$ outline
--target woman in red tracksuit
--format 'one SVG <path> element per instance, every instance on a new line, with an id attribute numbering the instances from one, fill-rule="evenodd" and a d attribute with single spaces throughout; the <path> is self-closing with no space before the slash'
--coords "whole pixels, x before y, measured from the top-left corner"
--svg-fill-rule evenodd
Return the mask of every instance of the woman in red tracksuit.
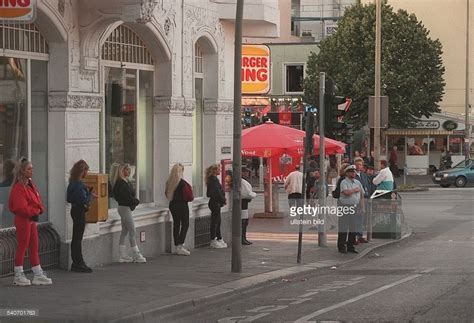
<path id="1" fill-rule="evenodd" d="M 24 276 L 23 267 L 24 256 L 27 248 L 29 249 L 30 260 L 34 276 L 32 281 L 33 285 L 48 285 L 52 284 L 52 280 L 46 276 L 41 267 L 38 250 L 39 249 L 37 223 L 39 215 L 43 213 L 44 207 L 38 189 L 31 179 L 33 171 L 32 163 L 23 158 L 16 166 L 14 173 L 15 174 L 9 198 L 9 209 L 15 216 L 14 222 L 16 229 L 16 236 L 18 245 L 15 256 L 15 275 L 13 284 L 19 286 L 27 286 L 31 285 L 31 281 Z"/>

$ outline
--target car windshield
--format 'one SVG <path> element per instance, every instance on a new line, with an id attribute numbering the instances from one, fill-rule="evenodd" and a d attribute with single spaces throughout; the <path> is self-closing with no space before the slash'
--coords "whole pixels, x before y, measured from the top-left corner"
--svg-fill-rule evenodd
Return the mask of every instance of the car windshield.
<path id="1" fill-rule="evenodd" d="M 453 167 L 456 168 L 464 168 L 468 167 L 473 164 L 473 160 L 465 160 L 459 163 L 455 166 Z"/>

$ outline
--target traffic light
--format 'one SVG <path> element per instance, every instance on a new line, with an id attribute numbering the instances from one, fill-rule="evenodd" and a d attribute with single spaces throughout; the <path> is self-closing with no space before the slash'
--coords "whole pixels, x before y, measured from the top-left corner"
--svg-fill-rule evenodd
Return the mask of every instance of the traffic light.
<path id="1" fill-rule="evenodd" d="M 311 114 L 311 118 L 309 121 L 310 123 L 310 129 L 313 129 L 313 135 L 316 124 L 315 123 L 315 113 L 317 112 L 317 108 L 315 106 L 308 104 L 304 103 L 303 105 L 304 107 L 304 111 L 302 119 L 301 128 L 301 129 L 306 131 L 306 121 Z"/>
<path id="2" fill-rule="evenodd" d="M 342 131 L 346 128 L 346 124 L 340 121 L 347 111 L 343 110 L 339 110 L 338 106 L 346 102 L 346 98 L 341 96 L 336 96 L 336 87 L 334 83 L 329 80 L 326 84 L 326 91 L 324 95 L 324 113 L 325 135 L 328 137 L 335 139 L 336 137 L 336 133 Z"/>
<path id="3" fill-rule="evenodd" d="M 337 90 L 337 86 L 333 81 L 329 79 L 325 85 L 326 90 L 324 96 L 324 125 L 325 127 L 324 132 L 327 137 L 342 141 L 353 135 L 347 130 L 348 125 L 343 121 L 343 118 L 346 113 L 345 109 L 340 110 L 338 105 L 346 103 L 347 99 L 345 97 L 336 95 Z"/>
<path id="4" fill-rule="evenodd" d="M 252 122 L 251 110 L 247 108 L 244 111 L 244 117 L 243 121 L 246 126 L 251 126 Z"/>

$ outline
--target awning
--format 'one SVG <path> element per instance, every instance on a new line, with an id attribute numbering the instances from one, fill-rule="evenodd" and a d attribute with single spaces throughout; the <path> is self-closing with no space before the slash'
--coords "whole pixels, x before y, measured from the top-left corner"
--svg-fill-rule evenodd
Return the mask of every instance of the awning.
<path id="1" fill-rule="evenodd" d="M 403 136 L 442 136 L 453 135 L 453 131 L 444 130 L 426 129 L 388 129 L 384 131 L 385 135 L 387 135 L 396 136 L 394 135 Z"/>

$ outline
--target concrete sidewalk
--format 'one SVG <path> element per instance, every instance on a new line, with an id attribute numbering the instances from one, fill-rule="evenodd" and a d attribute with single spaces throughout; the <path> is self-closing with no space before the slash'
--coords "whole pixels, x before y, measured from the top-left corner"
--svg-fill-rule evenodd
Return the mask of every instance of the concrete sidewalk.
<path id="1" fill-rule="evenodd" d="M 192 250 L 189 257 L 164 254 L 154 258 L 148 258 L 147 264 L 121 264 L 117 263 L 94 269 L 93 274 L 84 274 L 58 270 L 47 272 L 54 282 L 53 286 L 34 286 L 21 288 L 12 286 L 12 277 L 0 279 L 0 309 L 39 309 L 39 318 L 45 320 L 109 321 L 114 320 L 144 322 L 173 309 L 181 309 L 263 284 L 270 281 L 316 270 L 323 267 L 334 266 L 359 258 L 378 247 L 396 240 L 376 240 L 357 246 L 360 254 L 338 254 L 333 233 L 328 236 L 328 247 L 317 247 L 317 232 L 305 227 L 302 260 L 302 264 L 296 265 L 297 237 L 295 226 L 290 226 L 288 218 L 282 220 L 252 219 L 249 237 L 255 244 L 242 247 L 243 272 L 239 274 L 231 273 L 231 249 L 212 249 L 204 248 Z M 262 198 L 260 197 L 251 204 L 253 209 L 263 206 Z M 284 210 L 287 200 L 281 200 L 280 204 Z M 0 317 L 1 323 L 6 319 Z"/>
<path id="2" fill-rule="evenodd" d="M 127 317 L 139 319 L 143 313 L 157 314 L 176 306 L 192 306 L 213 297 L 217 297 L 240 290 L 250 288 L 274 279 L 281 279 L 287 276 L 314 270 L 318 268 L 337 265 L 359 257 L 376 247 L 392 241 L 375 241 L 358 247 L 359 251 L 366 251 L 358 255 L 349 254 L 345 255 L 338 253 L 335 247 L 329 248 L 319 248 L 314 244 L 304 246 L 301 265 L 296 265 L 297 242 L 254 241 L 254 245 L 243 248 L 243 274 L 230 273 L 231 249 L 197 249 L 192 251 L 192 255 L 188 257 L 164 255 L 151 259 L 145 264 L 114 264 L 94 269 L 93 274 L 83 274 L 57 270 L 49 271 L 48 275 L 53 278 L 54 284 L 50 286 L 34 286 L 21 288 L 12 286 L 12 277 L 0 279 L 0 289 L 1 308 L 22 309 L 38 309 L 40 319 L 92 320 L 105 321 Z"/>

